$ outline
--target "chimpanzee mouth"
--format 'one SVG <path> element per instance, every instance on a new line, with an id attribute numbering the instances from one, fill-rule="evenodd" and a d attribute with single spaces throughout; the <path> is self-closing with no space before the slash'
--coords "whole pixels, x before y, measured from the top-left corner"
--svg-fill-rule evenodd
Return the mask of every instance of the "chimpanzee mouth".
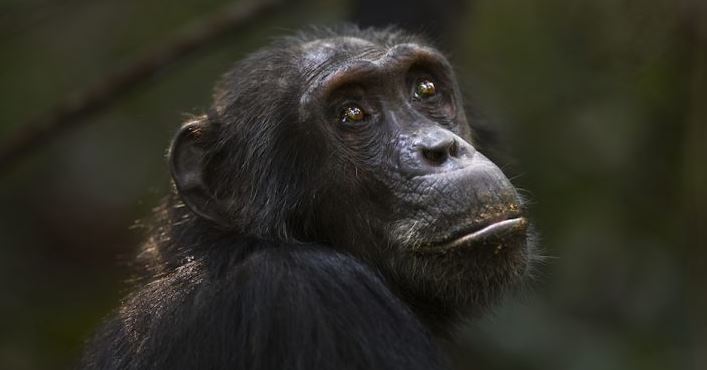
<path id="1" fill-rule="evenodd" d="M 523 217 L 515 217 L 488 224 L 486 224 L 461 231 L 448 240 L 419 247 L 416 252 L 444 253 L 461 248 L 487 244 L 495 244 L 497 249 L 502 246 L 502 242 L 512 237 L 520 235 L 526 232 L 528 225 L 527 219 Z"/>

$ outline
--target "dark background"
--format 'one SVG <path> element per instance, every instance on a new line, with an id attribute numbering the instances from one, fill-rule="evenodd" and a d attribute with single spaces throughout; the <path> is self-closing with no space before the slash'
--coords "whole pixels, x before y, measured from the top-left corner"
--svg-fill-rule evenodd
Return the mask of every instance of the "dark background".
<path id="1" fill-rule="evenodd" d="M 333 24 L 347 19 L 367 24 L 397 23 L 430 33 L 448 54 L 489 125 L 500 133 L 500 143 L 514 161 L 504 161 L 504 168 L 532 202 L 532 215 L 542 233 L 543 252 L 550 257 L 527 293 L 509 299 L 492 315 L 467 326 L 459 352 L 460 369 L 707 369 L 707 106 L 707 3 L 700 0 L 603 0 L 347 1 L 305 0 L 285 4 L 286 8 L 235 31 L 164 68 L 140 86 L 72 129 L 41 143 L 19 161 L 0 169 L 0 369 L 65 369 L 75 364 L 84 340 L 125 294 L 132 271 L 129 265 L 143 235 L 140 220 L 146 220 L 170 185 L 163 155 L 173 132 L 189 113 L 201 113 L 208 107 L 213 82 L 236 60 L 278 36 L 309 24 Z M 221 0 L 158 1 L 154 0 L 0 0 L 0 143 L 8 141 L 27 121 L 176 37 L 184 28 L 218 11 L 227 3 Z"/>

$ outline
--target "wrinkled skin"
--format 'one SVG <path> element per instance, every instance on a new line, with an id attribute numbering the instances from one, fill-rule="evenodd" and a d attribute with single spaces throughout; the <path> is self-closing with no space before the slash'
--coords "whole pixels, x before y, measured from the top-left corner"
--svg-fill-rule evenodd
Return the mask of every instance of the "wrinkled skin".
<path id="1" fill-rule="evenodd" d="M 139 260 L 148 270 L 145 286 L 131 295 L 95 338 L 83 361 L 84 368 L 188 368 L 291 369 L 334 368 L 440 369 L 444 366 L 432 338 L 449 335 L 457 322 L 483 310 L 526 275 L 534 254 L 522 203 L 514 187 L 500 169 L 475 148 L 476 135 L 466 117 L 456 79 L 447 58 L 420 40 L 397 31 L 348 29 L 314 31 L 281 40 L 239 62 L 217 87 L 211 111 L 184 124 L 173 141 L 169 157 L 175 191 L 157 212 L 157 222 Z"/>

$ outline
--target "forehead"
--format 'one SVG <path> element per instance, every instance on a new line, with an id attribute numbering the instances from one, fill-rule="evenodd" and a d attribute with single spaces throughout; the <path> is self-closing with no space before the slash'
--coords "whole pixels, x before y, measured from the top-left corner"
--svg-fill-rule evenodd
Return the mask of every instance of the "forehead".
<path id="1" fill-rule="evenodd" d="M 385 48 L 370 41 L 355 37 L 337 37 L 312 41 L 302 45 L 302 58 L 300 66 L 305 70 L 312 69 L 316 69 L 326 64 L 337 64 L 343 62 L 347 58 L 360 58 L 367 54 L 380 54 L 384 52 Z"/>
<path id="2" fill-rule="evenodd" d="M 306 76 L 309 81 L 313 81 L 318 74 L 326 74 L 343 66 L 355 64 L 363 65 L 367 64 L 371 67 L 376 67 L 384 69 L 397 66 L 401 67 L 417 62 L 437 65 L 446 68 L 451 68 L 445 57 L 434 48 L 414 42 L 408 42 L 388 44 L 383 44 L 356 37 L 334 37 L 311 41 L 302 45 L 298 65 L 301 75 Z"/>
<path id="3" fill-rule="evenodd" d="M 451 73 L 451 68 L 446 58 L 433 48 L 413 42 L 388 45 L 383 45 L 359 38 L 353 37 L 338 37 L 317 40 L 303 44 L 301 50 L 301 57 L 297 64 L 303 79 L 301 105 L 307 105 L 313 101 L 326 96 L 338 87 L 364 76 L 392 76 L 405 71 L 412 66 L 418 64 L 437 67 Z"/>

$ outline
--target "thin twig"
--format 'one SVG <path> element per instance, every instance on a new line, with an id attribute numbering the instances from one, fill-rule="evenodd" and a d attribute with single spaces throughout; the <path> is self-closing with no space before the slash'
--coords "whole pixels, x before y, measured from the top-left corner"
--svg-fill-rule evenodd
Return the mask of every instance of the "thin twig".
<path id="1" fill-rule="evenodd" d="M 148 80 L 164 67 L 190 54 L 199 48 L 231 31 L 251 24 L 260 17 L 270 13 L 280 1 L 276 0 L 251 0 L 239 2 L 222 10 L 200 22 L 176 38 L 173 42 L 142 57 L 122 71 L 109 75 L 91 88 L 60 103 L 53 109 L 27 122 L 0 144 L 0 175 L 8 172 L 20 160 L 59 134 L 84 122 L 88 117 L 106 109 L 119 98 Z"/>

